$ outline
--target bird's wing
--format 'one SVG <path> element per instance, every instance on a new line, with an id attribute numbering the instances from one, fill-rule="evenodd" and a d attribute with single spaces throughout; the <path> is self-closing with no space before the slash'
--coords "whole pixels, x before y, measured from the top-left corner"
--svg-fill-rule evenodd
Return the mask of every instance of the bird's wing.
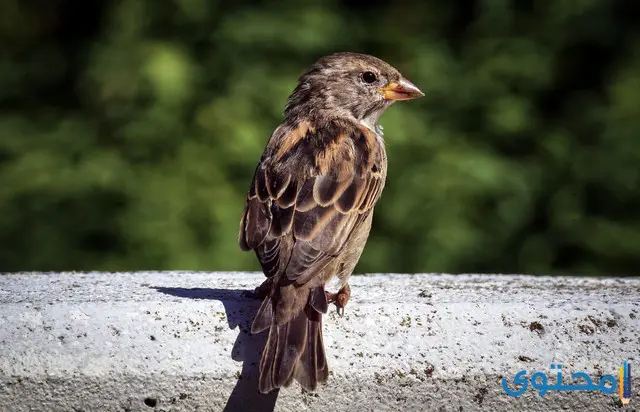
<path id="1" fill-rule="evenodd" d="M 282 126 L 276 130 L 254 175 L 240 223 L 239 243 L 243 250 L 255 250 L 266 276 L 270 277 L 278 273 L 284 274 L 286 278 L 299 284 L 304 284 L 327 265 L 345 246 L 356 229 L 371 212 L 383 189 L 386 157 L 382 146 L 375 134 L 368 129 L 348 124 L 333 123 L 316 129 L 309 122 L 302 122 L 291 128 Z"/>

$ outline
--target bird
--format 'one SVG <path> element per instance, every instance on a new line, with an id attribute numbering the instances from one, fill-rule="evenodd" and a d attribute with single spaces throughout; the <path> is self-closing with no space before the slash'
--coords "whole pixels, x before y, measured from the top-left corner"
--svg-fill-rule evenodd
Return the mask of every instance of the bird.
<path id="1" fill-rule="evenodd" d="M 255 252 L 266 279 L 252 294 L 263 300 L 251 324 L 251 334 L 269 331 L 259 366 L 258 390 L 264 394 L 297 381 L 304 390 L 313 391 L 328 380 L 329 371 L 322 336 L 322 316 L 328 312 L 329 304 L 334 304 L 341 317 L 351 293 L 348 281 L 363 251 L 371 228 L 374 207 L 384 189 L 387 172 L 387 156 L 379 117 L 394 102 L 422 97 L 424 93 L 387 62 L 370 55 L 348 52 L 339 52 L 319 58 L 299 77 L 297 85 L 288 98 L 284 111 L 284 121 L 273 131 L 254 173 L 247 195 L 240 223 L 238 242 L 242 250 Z M 338 279 L 338 293 L 327 292 L 325 287 L 334 277 Z"/>

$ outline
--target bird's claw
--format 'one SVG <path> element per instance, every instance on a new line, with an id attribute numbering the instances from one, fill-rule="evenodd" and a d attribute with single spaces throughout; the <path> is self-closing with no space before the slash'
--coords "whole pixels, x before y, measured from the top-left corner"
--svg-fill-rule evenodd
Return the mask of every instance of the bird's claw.
<path id="1" fill-rule="evenodd" d="M 350 297 L 350 289 L 348 284 L 335 293 L 326 292 L 327 303 L 334 303 L 337 309 L 337 313 L 340 317 L 344 317 L 344 309 Z"/>
<path id="2" fill-rule="evenodd" d="M 254 289 L 252 292 L 251 290 L 245 290 L 241 292 L 241 296 L 253 299 L 257 299 L 258 297 Z"/>
<path id="3" fill-rule="evenodd" d="M 243 291 L 243 295 L 254 299 L 258 299 L 262 300 L 268 296 L 272 286 L 272 282 L 270 278 L 263 282 L 260 286 L 256 287 L 253 291 Z"/>

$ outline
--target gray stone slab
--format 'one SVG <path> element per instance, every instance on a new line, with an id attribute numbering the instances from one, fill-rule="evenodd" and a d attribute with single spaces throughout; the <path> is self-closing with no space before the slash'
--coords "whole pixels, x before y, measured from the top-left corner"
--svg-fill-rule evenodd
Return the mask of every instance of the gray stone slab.
<path id="1" fill-rule="evenodd" d="M 588 372 L 596 384 L 602 374 L 616 374 L 623 359 L 640 367 L 640 278 L 584 278 L 489 275 L 369 275 L 352 277 L 352 297 L 342 319 L 332 311 L 324 320 L 324 334 L 330 371 L 329 383 L 314 393 L 303 393 L 297 384 L 265 396 L 257 393 L 257 365 L 266 334 L 251 336 L 248 329 L 259 302 L 242 295 L 263 281 L 262 273 L 141 272 L 135 273 L 29 273 L 0 275 L 0 410 L 7 411 L 370 411 L 537 411 L 568 410 L 583 411 L 632 410 L 640 408 L 640 381 L 633 376 L 631 403 L 622 408 L 617 395 L 593 391 L 551 391 L 541 398 L 532 387 L 519 397 L 507 396 L 501 386 L 503 376 L 511 382 L 517 370 L 544 371 L 554 383 L 555 372 L 549 370 L 550 363 L 562 363 L 565 376 L 576 371 Z"/>

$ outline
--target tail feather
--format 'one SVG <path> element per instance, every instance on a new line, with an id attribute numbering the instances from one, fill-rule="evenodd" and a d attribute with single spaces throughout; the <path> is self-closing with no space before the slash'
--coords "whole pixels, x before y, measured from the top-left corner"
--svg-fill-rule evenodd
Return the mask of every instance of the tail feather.
<path id="1" fill-rule="evenodd" d="M 262 393 L 268 393 L 277 387 L 273 379 L 272 366 L 275 355 L 277 343 L 273 342 L 273 340 L 278 338 L 272 338 L 272 335 L 276 334 L 275 325 L 269 333 L 269 337 L 261 358 L 259 370 L 260 371 L 259 378 L 259 391 Z"/>
<path id="2" fill-rule="evenodd" d="M 261 393 L 267 393 L 276 388 L 287 386 L 295 379 L 305 390 L 314 391 L 318 384 L 326 381 L 328 377 L 328 370 L 322 336 L 322 314 L 308 303 L 303 311 L 295 315 L 289 322 L 278 325 L 273 315 L 262 315 L 265 317 L 270 316 L 272 320 L 266 345 L 263 352 L 260 364 L 259 389 Z M 271 305 L 266 306 L 263 301 L 264 310 L 273 310 Z M 311 292 L 311 297 L 319 294 Z M 268 296 L 265 300 L 272 300 Z"/>
<path id="3" fill-rule="evenodd" d="M 261 332 L 269 328 L 273 321 L 273 308 L 271 298 L 267 296 L 263 301 L 255 316 L 253 323 L 252 321 L 251 332 L 252 334 L 256 334 Z"/>
<path id="4" fill-rule="evenodd" d="M 293 317 L 290 322 L 277 326 L 277 339 L 276 356 L 274 357 L 272 370 L 273 380 L 277 387 L 282 386 L 288 381 L 304 349 L 306 343 L 307 323 L 306 317 L 302 313 Z"/>
<path id="5" fill-rule="evenodd" d="M 294 379 L 298 381 L 302 387 L 308 390 L 315 390 L 318 384 L 326 381 L 328 377 L 328 370 L 322 337 L 322 314 L 311 307 L 309 305 L 306 310 L 308 320 L 307 325 L 308 329 L 307 334 L 307 343 L 293 372 Z"/>

